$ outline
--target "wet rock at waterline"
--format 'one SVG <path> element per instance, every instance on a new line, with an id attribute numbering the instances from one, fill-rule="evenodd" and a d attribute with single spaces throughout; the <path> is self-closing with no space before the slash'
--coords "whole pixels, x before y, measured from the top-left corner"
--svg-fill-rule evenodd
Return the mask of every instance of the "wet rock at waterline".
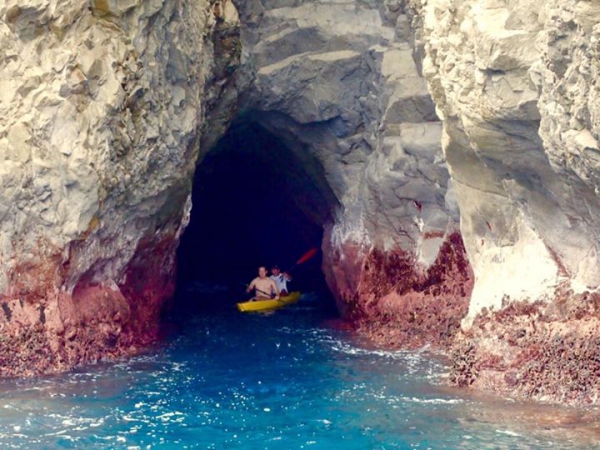
<path id="1" fill-rule="evenodd" d="M 599 70 L 597 42 L 600 9 L 588 2 L 539 2 L 524 0 L 510 3 L 470 1 L 436 2 L 410 1 L 411 21 L 424 56 L 423 71 L 444 127 L 442 141 L 461 217 L 461 232 L 475 276 L 475 284 L 455 356 L 455 381 L 461 385 L 472 385 L 544 399 L 570 402 L 597 401 L 597 393 L 587 383 L 597 378 L 592 365 L 597 312 L 593 302 L 600 283 L 599 247 L 598 144 L 598 94 L 594 80 Z M 588 381 L 582 382 L 583 370 Z"/>
<path id="2" fill-rule="evenodd" d="M 459 214 L 441 145 L 442 128 L 419 68 L 420 62 L 404 8 L 395 2 L 299 2 L 282 5 L 277 2 L 239 1 L 244 56 L 241 69 L 253 84 L 244 97 L 242 108 L 304 159 L 315 158 L 323 169 L 314 175 L 329 213 L 318 215 L 325 232 L 323 272 L 344 316 L 360 324 L 361 330 L 384 344 L 417 346 L 433 341 L 446 347 L 459 328 L 467 308 L 473 277 L 458 230 Z M 421 312 L 420 326 L 416 327 L 412 319 Z"/>
<path id="3" fill-rule="evenodd" d="M 600 392 L 597 379 L 600 374 L 600 364 L 598 359 L 600 323 L 598 317 L 600 310 L 600 300 L 597 294 L 576 295 L 571 292 L 565 292 L 548 302 L 506 302 L 500 311 L 483 310 L 475 319 L 472 327 L 461 334 L 453 345 L 451 381 L 460 386 L 469 386 L 496 391 L 506 395 L 517 395 L 528 398 L 586 405 L 597 404 Z"/>
<path id="4" fill-rule="evenodd" d="M 207 125 L 208 117 L 233 115 L 235 90 L 225 91 L 240 60 L 239 24 L 236 10 L 230 2 L 105 2 L 1 1 L 0 6 L 1 73 L 0 106 L 0 261 L 0 292 L 3 310 L 0 316 L 0 375 L 19 375 L 68 369 L 77 364 L 130 352 L 155 338 L 161 305 L 173 293 L 175 251 L 190 210 L 190 188 L 201 141 L 211 141 L 211 133 L 219 134 L 223 127 L 216 120 Z"/>
<path id="5" fill-rule="evenodd" d="M 158 3 L 140 0 L 126 3 L 93 1 L 89 4 L 5 1 L 0 3 L 1 74 L 0 113 L 0 280 L 3 375 L 65 370 L 76 364 L 132 351 L 155 337 L 161 305 L 174 292 L 175 250 L 189 217 L 191 184 L 196 165 L 216 144 L 230 124 L 260 126 L 286 145 L 302 168 L 292 182 L 301 187 L 303 177 L 310 178 L 311 192 L 294 201 L 325 230 L 323 271 L 341 312 L 380 344 L 413 347 L 430 343 L 455 348 L 455 382 L 555 400 L 596 402 L 595 394 L 579 395 L 587 387 L 576 383 L 566 392 L 548 387 L 560 382 L 556 339 L 578 346 L 583 336 L 598 336 L 591 324 L 596 314 L 590 303 L 600 283 L 598 256 L 598 94 L 594 82 L 598 74 L 598 8 L 588 2 L 489 2 L 475 1 L 265 1 L 253 0 Z M 537 357 L 534 347 L 544 354 L 547 377 L 526 376 L 511 369 Z M 501 336 L 521 335 L 500 347 L 506 352 L 492 352 Z M 572 313 L 554 313 L 566 301 Z M 489 383 L 493 371 L 505 373 Z"/>

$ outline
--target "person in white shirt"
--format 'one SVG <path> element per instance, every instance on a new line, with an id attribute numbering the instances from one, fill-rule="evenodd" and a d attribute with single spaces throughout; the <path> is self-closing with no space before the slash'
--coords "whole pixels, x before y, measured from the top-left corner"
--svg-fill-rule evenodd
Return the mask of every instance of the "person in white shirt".
<path id="1" fill-rule="evenodd" d="M 289 273 L 285 272 L 282 273 L 277 265 L 274 265 L 271 270 L 271 275 L 269 278 L 274 281 L 278 289 L 281 296 L 288 295 L 287 282 L 289 282 L 293 279 Z"/>

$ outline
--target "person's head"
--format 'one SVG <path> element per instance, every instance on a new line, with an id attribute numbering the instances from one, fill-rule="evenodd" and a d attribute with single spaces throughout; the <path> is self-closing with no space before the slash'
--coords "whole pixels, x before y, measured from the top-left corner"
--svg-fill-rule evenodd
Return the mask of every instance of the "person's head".
<path id="1" fill-rule="evenodd" d="M 271 272 L 274 276 L 278 276 L 280 274 L 280 270 L 278 266 L 276 265 L 274 265 L 271 270 Z"/>
<path id="2" fill-rule="evenodd" d="M 267 270 L 265 266 L 260 266 L 258 269 L 258 274 L 260 278 L 265 278 L 267 274 Z"/>

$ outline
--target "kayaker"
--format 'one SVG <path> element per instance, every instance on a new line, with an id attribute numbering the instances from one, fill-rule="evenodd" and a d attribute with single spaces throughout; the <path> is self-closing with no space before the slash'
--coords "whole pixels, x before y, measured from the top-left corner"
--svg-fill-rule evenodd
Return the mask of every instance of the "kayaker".
<path id="1" fill-rule="evenodd" d="M 274 265 L 271 270 L 272 275 L 269 278 L 274 281 L 281 295 L 284 296 L 288 295 L 287 282 L 291 282 L 292 278 L 290 274 L 286 272 L 281 273 L 280 268 L 276 265 Z"/>
<path id="2" fill-rule="evenodd" d="M 279 290 L 275 282 L 267 276 L 267 270 L 265 266 L 260 266 L 258 270 L 258 274 L 259 276 L 253 279 L 246 289 L 246 292 L 249 293 L 253 289 L 255 289 L 255 294 L 254 298 L 259 300 L 264 299 L 270 299 L 272 294 L 275 293 L 275 299 L 278 300 L 280 296 Z"/>

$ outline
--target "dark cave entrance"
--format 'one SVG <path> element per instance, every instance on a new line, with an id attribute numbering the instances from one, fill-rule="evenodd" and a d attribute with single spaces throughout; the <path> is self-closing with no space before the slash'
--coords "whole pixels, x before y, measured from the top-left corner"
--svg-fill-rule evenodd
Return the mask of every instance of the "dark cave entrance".
<path id="1" fill-rule="evenodd" d="M 210 294 L 219 294 L 219 305 L 229 307 L 247 297 L 243 288 L 256 274 L 258 266 L 278 264 L 282 269 L 291 268 L 301 256 L 314 247 L 320 249 L 323 235 L 323 225 L 331 220 L 333 208 L 332 195 L 325 180 L 323 170 L 319 162 L 300 149 L 293 150 L 280 139 L 256 122 L 242 119 L 234 122 L 224 136 L 197 167 L 193 186 L 191 219 L 178 247 L 178 289 L 174 306 L 197 304 L 198 298 Z M 326 297 L 327 289 L 321 267 L 320 250 L 315 256 L 292 271 L 294 279 L 289 289 L 320 293 Z"/>

